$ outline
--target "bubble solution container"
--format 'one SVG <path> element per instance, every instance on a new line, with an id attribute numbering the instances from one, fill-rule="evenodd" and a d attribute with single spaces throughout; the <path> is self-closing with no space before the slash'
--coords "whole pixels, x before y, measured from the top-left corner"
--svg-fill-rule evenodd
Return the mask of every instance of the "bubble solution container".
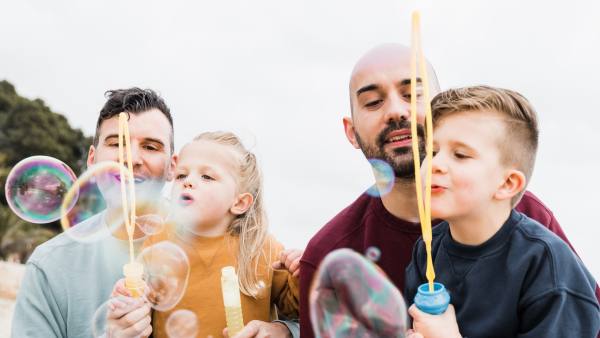
<path id="1" fill-rule="evenodd" d="M 450 302 L 450 296 L 446 289 L 444 285 L 436 282 L 434 285 L 433 292 L 429 291 L 429 284 L 425 283 L 419 286 L 416 294 L 414 300 L 415 305 L 422 311 L 431 314 L 436 315 L 441 314 L 445 312 Z"/>
<path id="2" fill-rule="evenodd" d="M 238 279 L 234 267 L 230 266 L 222 268 L 221 283 L 225 310 L 228 333 L 231 338 L 233 336 L 243 329 L 244 325 L 242 312 Z"/>
<path id="3" fill-rule="evenodd" d="M 133 298 L 138 298 L 144 294 L 144 288 L 145 284 L 142 278 L 143 274 L 143 265 L 137 262 L 132 262 L 124 265 L 123 267 L 123 271 L 125 278 L 125 286 L 131 293 Z"/>

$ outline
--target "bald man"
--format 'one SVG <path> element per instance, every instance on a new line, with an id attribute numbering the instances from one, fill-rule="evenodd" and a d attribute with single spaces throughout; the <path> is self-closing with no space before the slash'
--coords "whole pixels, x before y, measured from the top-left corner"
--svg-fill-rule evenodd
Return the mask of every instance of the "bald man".
<path id="1" fill-rule="evenodd" d="M 377 247 L 382 254 L 377 262 L 400 291 L 404 290 L 405 270 L 409 263 L 413 246 L 421 233 L 414 182 L 414 167 L 410 135 L 411 98 L 410 67 L 410 48 L 395 44 L 376 47 L 365 54 L 358 62 L 352 72 L 350 83 L 351 116 L 342 118 L 347 140 L 357 149 L 361 149 L 366 158 L 383 160 L 391 166 L 396 177 L 391 191 L 381 191 L 376 183 L 374 187 L 381 197 L 377 197 L 364 193 L 326 224 L 310 241 L 301 260 L 300 277 L 301 288 L 300 301 L 300 321 L 301 337 L 314 337 L 309 312 L 308 292 L 315 272 L 322 259 L 330 252 L 339 248 L 350 248 L 363 254 L 370 247 Z M 560 226 L 550 210 L 530 192 L 526 192 L 516 209 L 547 227 L 571 246 Z M 424 108 L 421 96 L 422 89 L 420 79 L 417 79 L 417 120 L 419 124 L 419 135 L 423 136 Z M 428 64 L 432 97 L 440 91 L 433 68 Z M 424 153 L 424 142 L 420 138 L 421 154 Z M 598 286 L 595 293 L 600 300 Z"/>

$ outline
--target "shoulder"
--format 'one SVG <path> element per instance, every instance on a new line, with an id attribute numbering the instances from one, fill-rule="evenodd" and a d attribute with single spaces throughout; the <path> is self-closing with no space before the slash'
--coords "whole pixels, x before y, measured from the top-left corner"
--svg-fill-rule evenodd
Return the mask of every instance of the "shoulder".
<path id="1" fill-rule="evenodd" d="M 302 259 L 305 262 L 312 264 L 316 266 L 326 254 L 340 247 L 344 247 L 348 240 L 361 231 L 366 218 L 369 217 L 369 212 L 372 208 L 373 198 L 364 193 L 351 204 L 340 212 L 312 237 L 307 246 Z"/>
<path id="2" fill-rule="evenodd" d="M 539 295 L 557 291 L 589 296 L 594 299 L 595 280 L 580 260 L 563 240 L 536 221 L 524 215 L 522 215 L 512 236 L 510 245 L 513 256 L 517 262 L 516 267 L 524 267 L 526 271 L 523 281 L 531 296 L 535 298 Z"/>
<path id="3" fill-rule="evenodd" d="M 69 232 L 62 232 L 51 239 L 43 243 L 36 248 L 26 263 L 32 265 L 45 272 L 59 270 L 63 267 L 70 257 L 72 258 L 81 257 L 87 254 L 88 250 L 91 250 L 95 243 L 85 243 L 79 242 L 73 239 Z M 96 224 L 102 219 L 97 215 L 77 225 L 83 227 L 87 228 Z"/>
<path id="4" fill-rule="evenodd" d="M 526 191 L 517 205 L 514 209 L 520 212 L 535 220 L 545 227 L 549 227 L 555 220 L 554 216 L 552 212 L 539 198 L 529 191 Z"/>

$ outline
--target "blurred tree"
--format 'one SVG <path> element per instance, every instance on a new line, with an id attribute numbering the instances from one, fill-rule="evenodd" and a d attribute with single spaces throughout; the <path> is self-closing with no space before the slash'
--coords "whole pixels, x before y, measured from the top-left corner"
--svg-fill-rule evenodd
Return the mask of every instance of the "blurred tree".
<path id="1" fill-rule="evenodd" d="M 78 176 L 84 167 L 87 150 L 92 141 L 92 137 L 86 137 L 81 130 L 72 128 L 64 116 L 51 111 L 41 99 L 30 100 L 19 95 L 12 84 L 5 80 L 0 82 L 0 185 L 4 187 L 8 173 L 13 166 L 24 158 L 35 155 L 47 155 L 61 160 L 71 167 Z M 10 254 L 14 253 L 27 258 L 36 245 L 51 237 L 53 229 L 55 233 L 61 227 L 57 222 L 47 225 L 36 225 L 20 220 L 8 209 L 4 193 L 0 197 L 0 256 L 5 258 Z"/>

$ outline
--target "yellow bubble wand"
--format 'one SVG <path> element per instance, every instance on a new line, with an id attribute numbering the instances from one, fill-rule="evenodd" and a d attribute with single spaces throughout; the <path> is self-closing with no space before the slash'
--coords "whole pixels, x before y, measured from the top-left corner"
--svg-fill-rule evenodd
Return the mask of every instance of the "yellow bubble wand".
<path id="1" fill-rule="evenodd" d="M 431 183 L 432 169 L 431 164 L 433 148 L 433 137 L 432 118 L 428 78 L 427 69 L 422 49 L 420 34 L 420 12 L 414 11 L 412 15 L 411 60 L 410 68 L 411 74 L 411 129 L 412 147 L 414 160 L 415 182 L 419 216 L 423 239 L 426 247 L 427 259 L 426 276 L 428 280 L 429 287 L 429 291 L 433 293 L 435 275 L 432 258 L 431 247 L 432 236 L 431 223 Z M 420 159 L 419 142 L 417 130 L 417 58 L 423 91 L 423 101 L 425 105 L 426 121 L 425 123 L 426 129 L 425 137 L 426 141 L 426 164 L 425 187 L 425 199 L 423 200 L 422 192 L 423 190 L 420 169 L 421 163 Z"/>
<path id="2" fill-rule="evenodd" d="M 118 143 L 122 207 L 123 215 L 129 242 L 129 249 L 130 263 L 123 265 L 123 272 L 125 276 L 125 286 L 131 293 L 133 297 L 139 297 L 142 293 L 144 283 L 142 279 L 143 267 L 140 263 L 134 261 L 134 252 L 133 239 L 136 216 L 135 181 L 133 170 L 130 133 L 128 127 L 128 114 L 123 112 L 119 114 L 119 124 Z M 125 155 L 127 158 L 127 169 L 124 164 Z M 129 187 L 129 201 L 127 197 L 127 190 Z"/>

